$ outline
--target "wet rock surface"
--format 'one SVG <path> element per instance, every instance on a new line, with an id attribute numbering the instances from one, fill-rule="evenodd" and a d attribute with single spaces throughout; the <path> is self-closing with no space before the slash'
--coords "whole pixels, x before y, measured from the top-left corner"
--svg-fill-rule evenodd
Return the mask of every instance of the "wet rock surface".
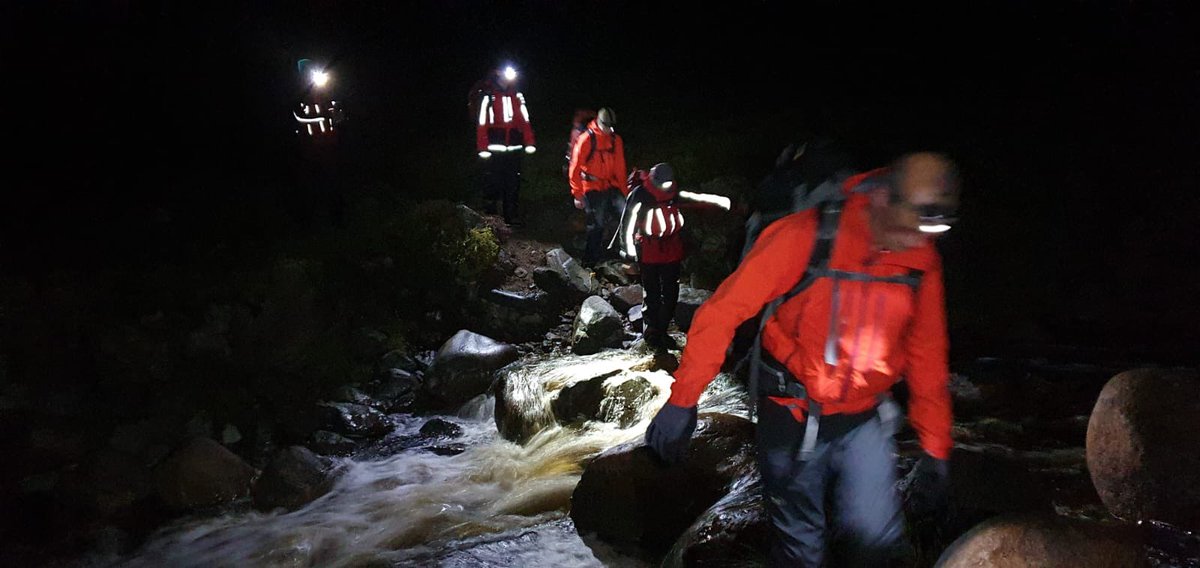
<path id="1" fill-rule="evenodd" d="M 1141 369 L 1126 372 L 1114 377 L 1104 388 L 1096 402 L 1087 430 L 1087 459 L 1088 469 L 1101 499 L 1113 515 L 1129 520 L 1161 520 L 1195 531 L 1200 531 L 1200 377 L 1196 373 L 1167 370 Z"/>

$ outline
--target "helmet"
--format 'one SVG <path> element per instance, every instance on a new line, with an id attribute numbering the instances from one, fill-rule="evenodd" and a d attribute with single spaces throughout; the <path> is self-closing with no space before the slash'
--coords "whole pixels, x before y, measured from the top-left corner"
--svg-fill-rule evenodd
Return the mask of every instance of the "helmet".
<path id="1" fill-rule="evenodd" d="M 659 163 L 652 167 L 650 171 L 650 181 L 658 188 L 664 190 L 673 190 L 674 182 L 674 178 L 673 171 L 670 165 L 666 163 Z"/>
<path id="2" fill-rule="evenodd" d="M 616 118 L 615 111 L 608 107 L 604 107 L 599 110 L 596 121 L 602 126 L 613 127 L 616 125 Z"/>

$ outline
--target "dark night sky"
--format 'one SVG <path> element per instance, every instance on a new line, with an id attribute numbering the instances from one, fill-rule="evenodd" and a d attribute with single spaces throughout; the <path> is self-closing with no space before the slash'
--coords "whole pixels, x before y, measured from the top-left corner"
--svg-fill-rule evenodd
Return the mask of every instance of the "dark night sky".
<path id="1" fill-rule="evenodd" d="M 623 110 L 629 141 L 670 124 L 692 137 L 714 136 L 709 124 L 753 121 L 785 111 L 836 131 L 873 167 L 904 148 L 931 147 L 948 151 L 962 163 L 965 179 L 964 226 L 946 248 L 951 289 L 992 291 L 983 295 L 996 311 L 1035 295 L 1079 334 L 1109 305 L 1133 315 L 1106 323 L 1106 330 L 1164 322 L 1152 335 L 1196 339 L 1198 267 L 1197 139 L 1200 61 L 1193 10 L 1181 2 L 981 2 L 921 3 L 919 8 L 857 9 L 855 3 L 732 2 L 710 8 L 632 1 L 439 2 L 272 2 L 218 3 L 106 2 L 8 7 L 10 22 L 30 22 L 4 52 L 13 81 L 7 91 L 29 105 L 16 119 L 27 130 L 14 164 L 27 176 L 4 209 L 3 258 L 70 264 L 79 255 L 162 206 L 182 208 L 210 201 L 236 208 L 243 194 L 269 182 L 286 146 L 277 142 L 288 127 L 285 106 L 294 93 L 296 58 L 327 58 L 354 114 L 364 168 L 410 192 L 404 178 L 445 161 L 446 152 L 469 151 L 470 131 L 464 113 L 466 88 L 502 58 L 512 58 L 525 70 L 525 88 L 540 136 L 567 125 L 572 108 L 607 104 Z M 736 173 L 757 180 L 780 145 L 766 136 Z"/>

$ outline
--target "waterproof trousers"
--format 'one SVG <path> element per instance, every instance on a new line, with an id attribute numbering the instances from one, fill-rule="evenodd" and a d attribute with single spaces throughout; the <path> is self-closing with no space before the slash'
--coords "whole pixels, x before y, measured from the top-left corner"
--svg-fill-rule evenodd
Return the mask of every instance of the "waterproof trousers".
<path id="1" fill-rule="evenodd" d="M 885 424 L 874 410 L 856 415 L 829 415 L 820 417 L 816 447 L 808 461 L 800 461 L 800 449 L 806 425 L 796 420 L 788 408 L 765 398 L 760 398 L 757 432 L 759 465 L 763 478 L 764 503 L 771 526 L 772 542 L 769 556 L 772 567 L 866 567 L 887 566 L 902 544 L 903 520 L 900 499 L 896 491 L 894 419 Z"/>
<path id="2" fill-rule="evenodd" d="M 624 203 L 620 191 L 615 188 L 609 188 L 604 190 L 592 190 L 584 193 L 584 208 L 586 216 L 586 240 L 583 261 L 584 266 L 592 266 L 605 258 L 607 241 L 605 237 L 609 230 L 619 223 Z"/>
<path id="3" fill-rule="evenodd" d="M 680 262 L 672 263 L 640 263 L 641 282 L 644 290 L 644 324 L 646 332 L 652 330 L 661 334 L 666 332 L 667 327 L 674 316 L 679 294 L 679 284 Z"/>
<path id="4" fill-rule="evenodd" d="M 519 221 L 519 196 L 521 181 L 521 172 L 522 160 L 524 152 L 518 151 L 511 152 L 497 152 L 485 161 L 482 197 L 485 201 L 484 212 L 490 214 L 497 213 L 495 204 L 496 200 L 501 203 L 501 212 L 506 222 L 510 224 Z"/>

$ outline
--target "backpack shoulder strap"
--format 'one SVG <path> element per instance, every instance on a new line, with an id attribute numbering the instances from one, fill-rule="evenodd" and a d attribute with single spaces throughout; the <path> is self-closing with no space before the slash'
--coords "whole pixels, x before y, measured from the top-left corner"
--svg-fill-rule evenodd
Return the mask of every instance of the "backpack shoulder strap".
<path id="1" fill-rule="evenodd" d="M 828 267 L 832 249 L 838 229 L 844 201 L 839 199 L 824 202 L 818 205 L 818 217 L 819 221 L 816 238 L 805 273 L 799 282 L 777 300 L 780 304 L 790 299 L 811 285 Z"/>
<path id="2" fill-rule="evenodd" d="M 596 151 L 598 144 L 597 138 L 595 132 L 589 128 L 587 131 L 591 145 L 591 147 L 588 153 L 586 160 L 590 162 Z"/>
<path id="3" fill-rule="evenodd" d="M 809 287 L 828 267 L 833 244 L 838 230 L 843 203 L 842 199 L 837 199 L 818 204 L 818 226 L 815 240 L 804 275 L 790 290 L 768 303 L 759 317 L 756 333 L 753 344 L 748 354 L 749 360 L 749 391 L 753 397 L 759 396 L 759 376 L 762 366 L 762 335 L 765 325 L 780 305 Z M 752 419 L 755 411 L 756 403 L 751 403 L 750 409 Z M 786 384 L 779 384 L 779 389 L 786 389 Z"/>

